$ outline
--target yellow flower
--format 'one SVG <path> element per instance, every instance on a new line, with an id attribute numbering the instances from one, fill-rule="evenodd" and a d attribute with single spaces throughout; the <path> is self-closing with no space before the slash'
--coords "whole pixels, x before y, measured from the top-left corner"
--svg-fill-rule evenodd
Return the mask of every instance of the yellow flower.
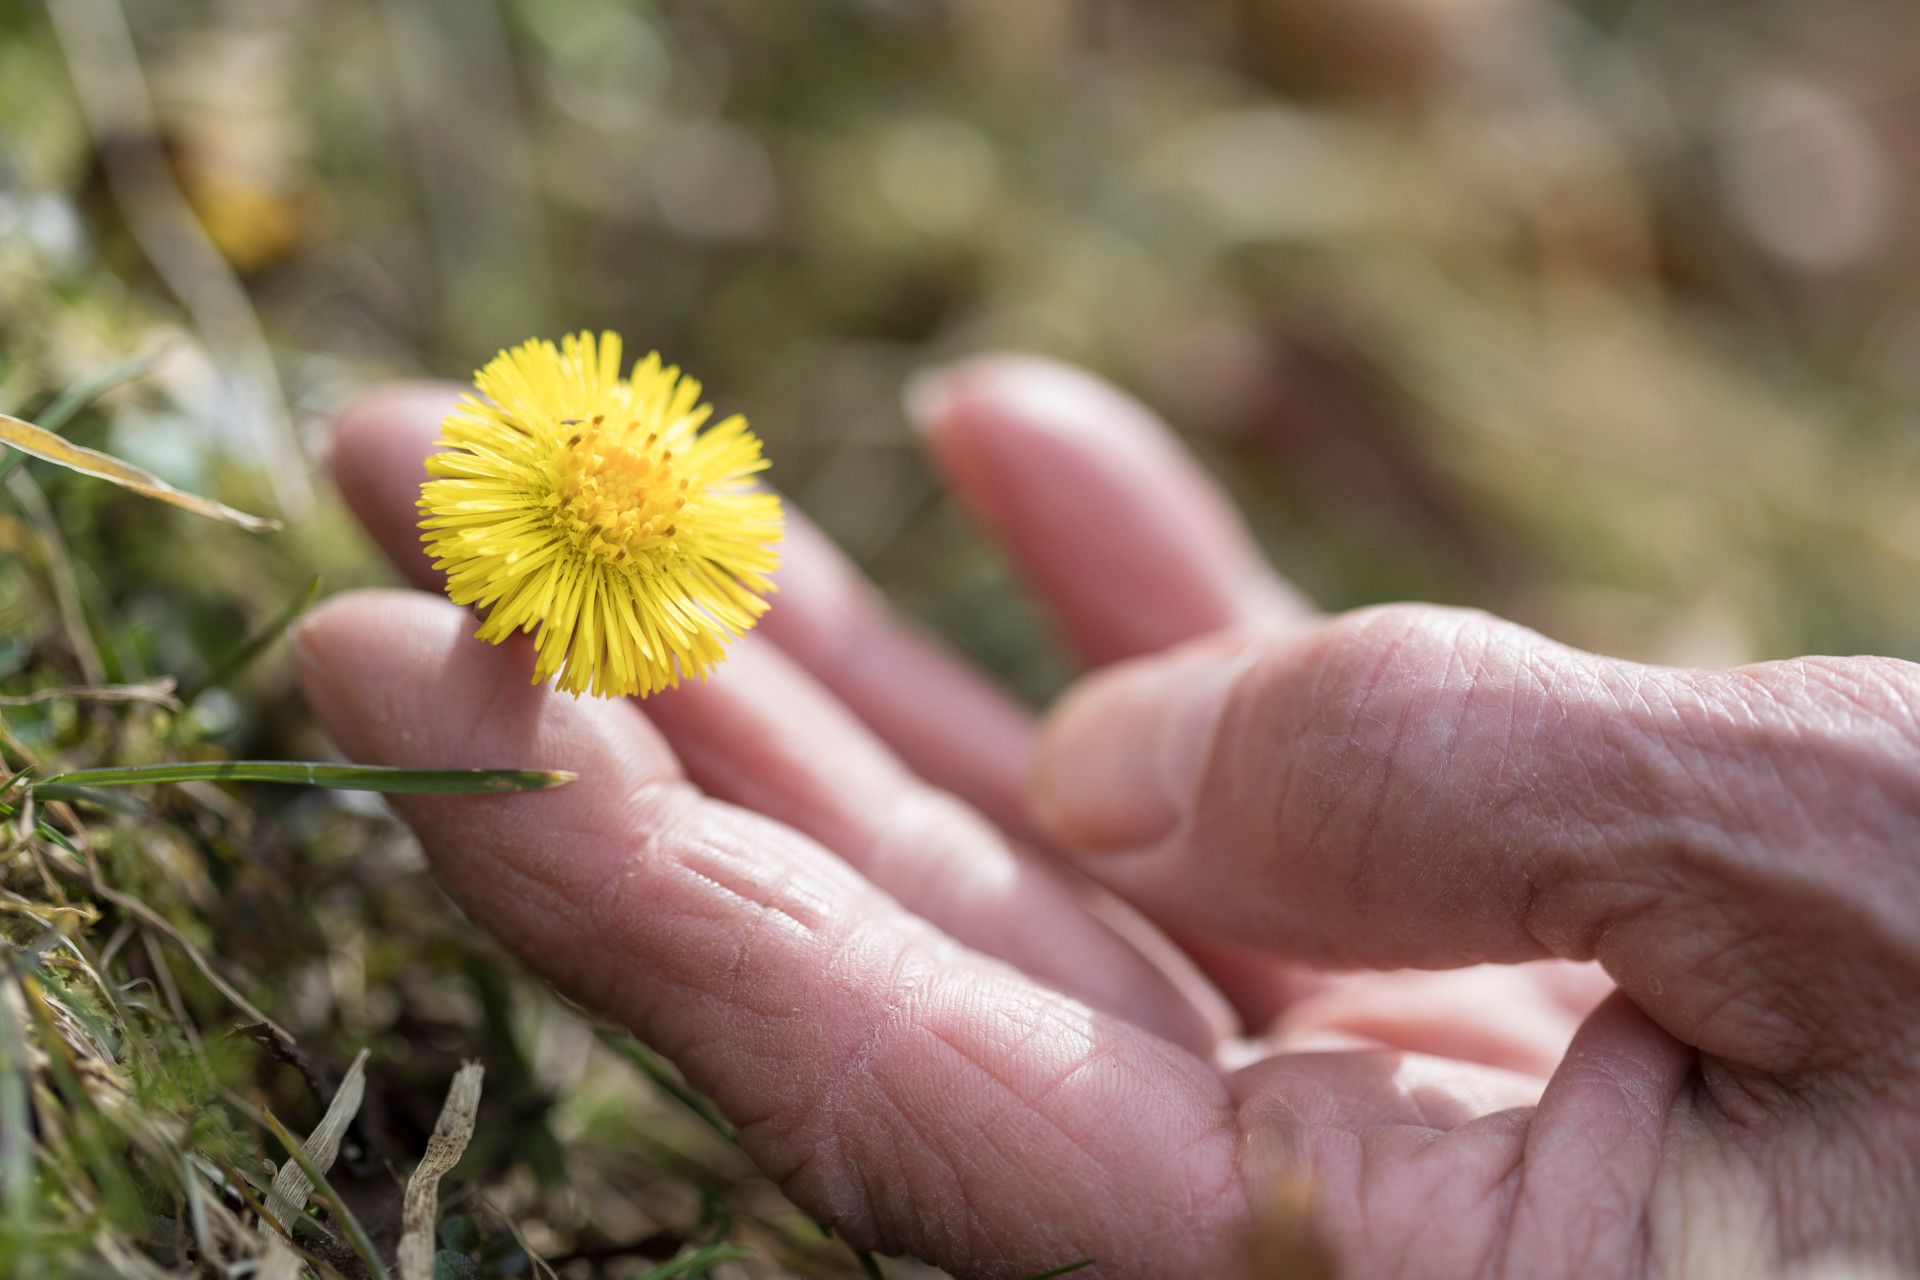
<path id="1" fill-rule="evenodd" d="M 778 498 L 755 487 L 750 477 L 766 467 L 760 443 L 737 414 L 705 429 L 712 406 L 699 403 L 701 385 L 651 354 L 623 379 L 619 335 L 580 333 L 555 344 L 536 339 L 499 354 L 475 377 L 478 396 L 464 396 L 442 424 L 441 452 L 429 457 L 421 499 L 423 538 L 454 602 L 486 611 L 477 638 L 497 644 L 516 631 L 537 631 L 535 684 L 560 672 L 560 689 L 599 696 L 645 695 L 709 673 L 724 657 L 726 646 L 765 613 L 782 521 Z"/>

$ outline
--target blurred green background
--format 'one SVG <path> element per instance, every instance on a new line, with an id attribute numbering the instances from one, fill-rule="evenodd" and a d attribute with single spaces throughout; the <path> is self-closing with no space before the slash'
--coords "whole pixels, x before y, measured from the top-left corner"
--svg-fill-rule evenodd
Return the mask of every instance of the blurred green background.
<path id="1" fill-rule="evenodd" d="M 316 568 L 332 589 L 385 577 L 311 464 L 331 413 L 362 388 L 397 374 L 463 378 L 505 343 L 602 325 L 689 367 L 766 437 L 776 479 L 907 608 L 1040 700 L 1067 676 L 1036 615 L 942 499 L 903 423 L 898 394 L 914 369 L 981 349 L 1035 349 L 1090 365 L 1156 406 L 1234 490 L 1278 564 L 1329 608 L 1413 597 L 1484 605 L 1579 645 L 1643 659 L 1720 665 L 1814 651 L 1920 656 L 1920 9 L 1903 0 L 688 0 L 0 0 L 0 410 L 32 417 L 73 387 L 152 352 L 152 369 L 94 401 L 71 432 L 191 487 L 285 514 L 289 532 L 259 541 L 50 472 L 0 498 L 0 682 L 11 692 L 91 681 L 206 677 L 233 639 L 275 615 Z M 119 872 L 302 1038 L 313 1071 L 247 1061 L 214 1072 L 195 1030 L 231 1016 L 166 938 L 106 953 L 131 981 L 178 988 L 145 1031 L 305 1129 L 357 1046 L 374 1046 L 375 1120 L 341 1176 L 384 1205 L 461 1055 L 487 1057 L 492 1142 L 463 1166 L 548 1255 L 635 1275 L 683 1244 L 746 1238 L 745 1167 L 723 1150 L 695 1173 L 601 1059 L 623 1061 L 458 923 L 377 808 L 248 793 L 248 810 L 163 795 L 141 817 L 87 818 Z M 7 764 L 322 752 L 278 658 L 172 720 L 97 708 L 7 710 Z M 854 1264 L 778 1233 L 741 1267 L 826 1274 Z M 465 1254 L 513 1275 L 497 1222 Z M 31 921 L 52 919 L 42 890 L 9 882 Z"/>
<path id="2" fill-rule="evenodd" d="M 985 348 L 1037 349 L 1087 363 L 1143 396 L 1190 436 L 1239 493 L 1279 562 L 1329 607 L 1408 596 L 1485 604 L 1573 642 L 1644 658 L 1720 663 L 1815 650 L 1919 655 L 1915 288 L 1920 287 L 1920 12 L 1902 3 L 1464 0 L 1212 0 L 1206 3 L 851 0 L 653 4 L 590 0 L 60 0 L 46 13 L 11 0 L 0 78 L 4 149 L 5 397 L 13 402 L 137 346 L 142 324 L 179 329 L 185 344 L 167 434 L 204 433 L 279 396 L 303 450 L 352 390 L 395 372 L 464 377 L 498 347 L 530 334 L 607 325 L 688 365 L 767 436 L 780 482 L 913 609 L 1037 693 L 1056 680 L 1030 619 L 946 512 L 902 426 L 897 389 L 917 366 Z M 256 422 L 228 434 L 262 443 L 277 470 L 301 468 L 285 437 Z M 206 240 L 176 227 L 175 191 L 198 216 Z M 157 136 L 165 169 L 139 158 Z"/>

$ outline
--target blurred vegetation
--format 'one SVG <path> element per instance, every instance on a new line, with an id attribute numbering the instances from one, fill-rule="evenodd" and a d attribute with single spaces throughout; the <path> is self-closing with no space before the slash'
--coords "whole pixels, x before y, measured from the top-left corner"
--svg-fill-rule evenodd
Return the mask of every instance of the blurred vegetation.
<path id="1" fill-rule="evenodd" d="M 0 777 L 114 763 L 326 756 L 276 648 L 230 675 L 222 662 L 288 608 L 317 570 L 331 591 L 385 577 L 310 465 L 328 415 L 359 388 L 394 374 L 463 377 L 498 347 L 531 334 L 607 325 L 686 364 L 766 436 L 778 478 L 895 596 L 1036 699 L 1065 678 L 1037 619 L 940 498 L 900 422 L 898 388 L 916 367 L 989 347 L 1040 349 L 1094 366 L 1164 411 L 1236 490 L 1279 564 L 1331 608 L 1406 596 L 1483 604 L 1572 642 L 1648 660 L 1724 664 L 1812 651 L 1919 655 L 1920 403 L 1920 9 L 1868 0 L 1061 0 L 704 0 L 0 0 L 0 410 L 31 420 L 78 408 L 66 432 L 195 490 L 286 518 L 284 533 L 254 537 L 35 462 L 10 473 L 0 511 Z M 379 803 L 336 793 L 191 783 L 30 806 L 24 783 L 0 793 L 0 1269 L 17 1274 L 365 1274 L 354 1236 L 391 1261 L 403 1185 L 463 1058 L 487 1067 L 474 1144 L 442 1189 L 440 1275 L 864 1275 L 869 1268 L 784 1205 L 637 1047 L 557 1003 L 457 918 Z M 257 1216 L 284 1129 L 306 1136 L 364 1048 L 366 1100 L 286 1254 Z M 107 685 L 146 688 L 131 702 L 86 695 Z"/>

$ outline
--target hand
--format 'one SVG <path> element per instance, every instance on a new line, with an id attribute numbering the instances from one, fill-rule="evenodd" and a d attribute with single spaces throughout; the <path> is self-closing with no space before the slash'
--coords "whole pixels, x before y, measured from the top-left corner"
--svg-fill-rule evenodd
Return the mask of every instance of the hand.
<path id="1" fill-rule="evenodd" d="M 1089 1257 L 1099 1277 L 1231 1276 L 1246 1268 L 1249 1230 L 1283 1185 L 1309 1185 L 1316 1225 L 1350 1276 L 1754 1275 L 1832 1248 L 1920 1264 L 1920 669 L 1896 661 L 1812 659 L 1719 673 L 1648 668 L 1593 658 L 1480 614 L 1408 605 L 1319 618 L 1262 566 L 1226 505 L 1145 411 L 1080 375 L 1036 361 L 997 358 L 951 371 L 917 397 L 933 456 L 1096 672 L 1057 709 L 1043 735 L 993 686 L 888 612 L 816 532 L 795 528 L 773 613 L 716 680 L 644 703 L 579 701 L 527 684 L 528 651 L 473 642 L 469 617 L 430 593 L 372 592 L 329 601 L 296 633 L 307 695 L 347 753 L 388 765 L 565 767 L 582 775 L 572 788 L 516 797 L 408 797 L 402 810 L 465 909 L 571 995 L 627 1023 L 718 1101 L 768 1175 L 859 1244 L 923 1256 L 966 1276 L 1016 1276 Z M 333 467 L 351 506 L 405 573 L 432 587 L 412 523 L 420 465 L 451 391 L 405 386 L 363 401 L 339 424 Z M 1270 1233 L 1260 1274 L 1289 1274 Z M 1122 903 L 1136 903 L 1188 946 L 1179 948 Z"/>

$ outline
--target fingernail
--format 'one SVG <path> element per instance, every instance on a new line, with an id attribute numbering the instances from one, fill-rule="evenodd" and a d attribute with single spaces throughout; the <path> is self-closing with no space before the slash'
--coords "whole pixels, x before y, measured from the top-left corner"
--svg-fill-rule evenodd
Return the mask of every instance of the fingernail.
<path id="1" fill-rule="evenodd" d="M 1115 851 L 1153 846 L 1175 832 L 1195 809 L 1211 762 L 1222 716 L 1250 660 L 1245 637 L 1221 637 L 1159 657 L 1135 661 L 1096 677 L 1067 700 L 1048 722 L 1030 791 L 1035 817 L 1044 831 L 1070 849 L 1087 852 Z"/>
<path id="2" fill-rule="evenodd" d="M 944 366 L 935 366 L 917 372 L 908 378 L 902 391 L 902 408 L 909 425 L 923 438 L 933 434 L 952 401 L 954 377 L 952 369 Z"/>
<path id="3" fill-rule="evenodd" d="M 316 615 L 312 609 L 294 620 L 287 630 L 288 647 L 297 670 L 310 670 L 316 666 L 309 630 Z"/>
<path id="4" fill-rule="evenodd" d="M 923 435 L 933 434 L 951 414 L 962 391 L 967 396 L 969 415 L 989 438 L 1007 430 L 1023 449 L 1051 435 L 1110 445 L 1139 434 L 1132 425 L 1141 417 L 1139 406 L 1087 371 L 1047 358 L 1021 354 L 997 354 L 972 357 L 954 364 L 929 368 L 909 378 L 902 397 L 907 417 Z"/>

